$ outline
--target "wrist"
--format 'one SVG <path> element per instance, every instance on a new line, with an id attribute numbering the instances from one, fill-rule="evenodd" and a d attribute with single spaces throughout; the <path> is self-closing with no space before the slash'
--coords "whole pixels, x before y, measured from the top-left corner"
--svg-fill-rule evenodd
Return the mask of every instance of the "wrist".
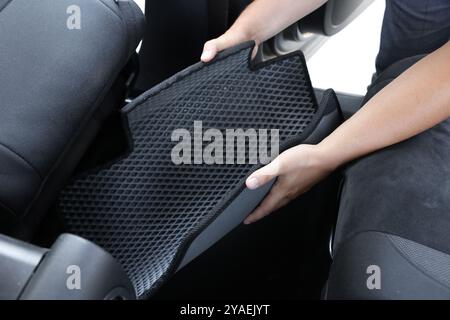
<path id="1" fill-rule="evenodd" d="M 320 167 L 328 171 L 333 171 L 343 164 L 340 160 L 335 151 L 334 148 L 332 148 L 325 143 L 318 143 L 320 144 L 314 145 L 312 158 L 316 166 Z"/>
<path id="2" fill-rule="evenodd" d="M 248 41 L 255 41 L 256 45 L 260 44 L 258 40 L 255 36 L 251 29 L 252 28 L 247 28 L 237 25 L 233 25 L 224 35 L 231 43 L 236 44 L 242 43 Z"/>

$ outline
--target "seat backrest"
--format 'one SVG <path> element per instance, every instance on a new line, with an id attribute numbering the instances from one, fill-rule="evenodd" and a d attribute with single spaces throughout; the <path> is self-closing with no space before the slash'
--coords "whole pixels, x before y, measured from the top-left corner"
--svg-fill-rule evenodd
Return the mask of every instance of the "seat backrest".
<path id="1" fill-rule="evenodd" d="M 132 0 L 43 0 L 39 1 L 19 0 L 0 0 L 0 151 L 0 232 L 8 233 L 18 225 L 37 223 L 37 217 L 48 209 L 61 187 L 68 178 L 100 126 L 101 120 L 100 114 L 104 115 L 102 101 L 137 45 L 142 35 L 144 18 L 138 6 Z"/>

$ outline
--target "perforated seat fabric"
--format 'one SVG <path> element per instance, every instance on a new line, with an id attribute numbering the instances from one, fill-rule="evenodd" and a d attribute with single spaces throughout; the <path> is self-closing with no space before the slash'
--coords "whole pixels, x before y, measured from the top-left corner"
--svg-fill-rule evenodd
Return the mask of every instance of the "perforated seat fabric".
<path id="1" fill-rule="evenodd" d="M 63 191 L 60 203 L 68 231 L 85 237 L 104 247 L 121 261 L 132 279 L 138 296 L 148 296 L 173 272 L 190 261 L 241 222 L 255 207 L 269 190 L 270 186 L 252 192 L 244 188 L 244 178 L 256 168 L 253 164 L 207 164 L 174 165 L 171 160 L 171 150 L 175 144 L 171 139 L 172 130 L 183 128 L 192 131 L 194 121 L 202 120 L 204 129 L 215 128 L 223 131 L 227 128 L 279 129 L 281 150 L 299 143 L 316 143 L 335 128 L 342 119 L 333 91 L 328 91 L 319 108 L 316 102 L 303 57 L 300 51 L 257 66 L 249 65 L 249 56 L 254 44 L 247 43 L 222 53 L 210 64 L 199 63 L 183 71 L 144 94 L 123 110 L 123 117 L 128 126 L 133 147 L 129 155 L 110 166 L 76 180 Z"/>
<path id="2" fill-rule="evenodd" d="M 450 255 L 405 238 L 381 232 L 367 231 L 358 234 L 339 246 L 335 254 L 329 278 L 324 295 L 326 299 L 374 299 L 378 300 L 395 299 L 450 299 Z M 372 276 L 378 276 L 378 280 L 375 280 Z"/>
<path id="3" fill-rule="evenodd" d="M 23 238 L 30 238 L 34 228 L 53 203 L 102 123 L 102 118 L 110 112 L 114 105 L 103 105 L 104 99 L 139 42 L 145 20 L 143 14 L 134 2 L 126 0 L 119 1 L 109 0 L 0 0 L 0 210 L 0 231 Z"/>

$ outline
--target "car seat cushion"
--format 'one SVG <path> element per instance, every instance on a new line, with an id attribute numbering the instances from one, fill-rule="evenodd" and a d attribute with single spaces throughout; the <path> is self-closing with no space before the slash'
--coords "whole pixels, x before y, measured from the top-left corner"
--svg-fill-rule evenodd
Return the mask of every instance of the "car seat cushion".
<path id="1" fill-rule="evenodd" d="M 39 1 L 13 0 L 2 3 L 0 14 L 0 42 L 2 46 L 0 53 L 0 114 L 0 161 L 2 165 L 0 171 L 0 229 L 5 232 L 7 227 L 23 224 L 26 218 L 45 211 L 54 201 L 63 183 L 67 180 L 99 126 L 104 115 L 112 111 L 100 110 L 102 100 L 132 53 L 142 35 L 144 19 L 137 6 L 129 1 L 94 0 L 43 0 Z M 79 24 L 72 28 L 69 23 L 71 16 L 78 14 Z M 126 18 L 123 9 L 134 11 L 134 16 Z"/>
<path id="2" fill-rule="evenodd" d="M 321 104 L 317 105 L 302 53 L 298 52 L 256 65 L 249 61 L 254 43 L 246 43 L 221 53 L 210 64 L 198 63 L 177 74 L 140 96 L 123 110 L 124 121 L 129 129 L 129 137 L 132 148 L 127 156 L 111 165 L 77 179 L 66 188 L 61 195 L 60 206 L 68 231 L 81 235 L 104 247 L 121 261 L 132 279 L 138 296 L 143 297 L 150 295 L 172 274 L 197 256 L 237 225 L 255 208 L 269 190 L 270 185 L 252 192 L 244 187 L 245 178 L 259 166 L 246 161 L 242 164 L 236 164 L 237 153 L 232 156 L 233 164 L 217 164 L 196 163 L 176 165 L 172 162 L 171 151 L 176 143 L 170 140 L 174 130 L 185 129 L 194 136 L 194 121 L 202 121 L 203 130 L 214 128 L 224 133 L 228 129 L 279 129 L 280 150 L 302 143 L 317 143 L 340 123 L 341 116 L 336 97 L 332 91 L 327 91 Z M 245 146 L 237 142 L 236 150 Z"/>
<path id="3" fill-rule="evenodd" d="M 450 299 L 450 237 L 448 231 L 450 227 L 450 118 L 434 127 L 412 138 L 364 157 L 355 161 L 346 168 L 339 212 L 333 247 L 333 260 L 328 281 L 323 294 L 326 299 Z M 423 57 L 422 55 L 403 59 L 393 64 L 377 77 L 369 88 L 365 101 L 370 99 L 404 71 Z"/>
<path id="4" fill-rule="evenodd" d="M 334 256 L 329 278 L 324 290 L 324 299 L 374 299 L 378 300 L 393 299 L 450 299 L 450 255 L 413 241 L 395 235 L 374 231 L 367 231 L 356 234 L 340 245 Z"/>
<path id="5" fill-rule="evenodd" d="M 443 252 L 450 254 L 450 182 L 450 118 L 410 139 L 378 151 L 353 162 L 346 168 L 344 185 L 342 194 L 335 240 L 336 247 L 358 233 L 368 231 L 378 231 L 396 235 L 422 244 Z M 367 96 L 372 96 L 423 56 L 418 56 L 397 62 L 380 75 L 371 86 Z"/>

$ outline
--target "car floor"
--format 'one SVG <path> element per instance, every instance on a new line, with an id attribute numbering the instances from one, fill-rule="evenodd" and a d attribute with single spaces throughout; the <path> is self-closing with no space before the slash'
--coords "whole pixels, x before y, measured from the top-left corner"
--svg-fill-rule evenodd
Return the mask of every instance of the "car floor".
<path id="1" fill-rule="evenodd" d="M 259 222 L 249 226 L 241 225 L 176 274 L 158 290 L 153 299 L 239 299 L 320 299 L 322 288 L 327 278 L 329 267 L 331 261 L 328 250 L 330 231 L 337 212 L 337 197 L 340 179 L 338 173 L 330 177 L 286 207 Z"/>

